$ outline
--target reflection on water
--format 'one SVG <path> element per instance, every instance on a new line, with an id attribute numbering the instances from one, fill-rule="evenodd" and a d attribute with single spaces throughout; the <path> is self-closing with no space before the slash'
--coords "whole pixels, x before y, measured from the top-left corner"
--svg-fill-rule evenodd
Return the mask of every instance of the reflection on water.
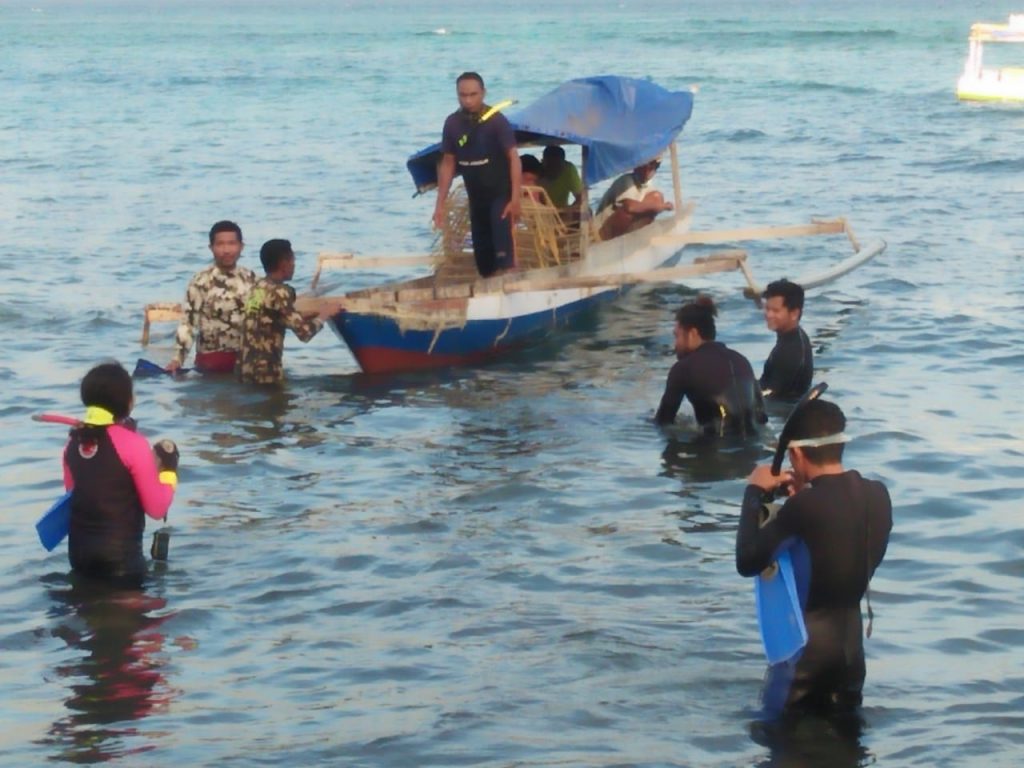
<path id="1" fill-rule="evenodd" d="M 64 703 L 68 714 L 52 725 L 44 742 L 57 748 L 61 759 L 79 763 L 103 762 L 153 749 L 143 736 L 136 745 L 132 743 L 141 736 L 137 723 L 151 714 L 165 710 L 175 693 L 163 676 L 165 637 L 160 627 L 174 614 L 164 612 L 166 600 L 140 591 L 117 589 L 72 575 L 67 588 L 52 588 L 48 591 L 54 604 L 49 612 L 58 622 L 52 633 L 77 652 L 75 660 L 57 665 L 56 676 L 69 682 L 69 694 Z"/>
<path id="2" fill-rule="evenodd" d="M 723 438 L 696 434 L 687 438 L 670 437 L 662 453 L 663 475 L 677 477 L 686 483 L 710 483 L 744 478 L 753 470 L 757 463 L 769 458 L 771 454 L 760 438 L 741 439 L 737 438 Z"/>
<path id="3" fill-rule="evenodd" d="M 876 758 L 860 743 L 864 724 L 859 712 L 825 718 L 811 715 L 794 715 L 771 721 L 758 720 L 750 723 L 750 734 L 754 742 L 770 749 L 770 756 L 757 764 L 758 768 L 817 768 L 824 765 L 830 768 L 856 768 L 873 764 Z"/>

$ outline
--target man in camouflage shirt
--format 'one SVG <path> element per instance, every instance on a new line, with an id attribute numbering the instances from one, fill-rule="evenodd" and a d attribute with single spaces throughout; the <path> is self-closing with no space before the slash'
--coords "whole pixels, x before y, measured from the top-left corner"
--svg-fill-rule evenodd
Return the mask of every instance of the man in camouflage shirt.
<path id="1" fill-rule="evenodd" d="M 176 332 L 176 355 L 166 368 L 172 372 L 183 366 L 192 346 L 196 343 L 195 367 L 201 371 L 222 373 L 233 371 L 241 344 L 241 329 L 244 300 L 257 278 L 252 271 L 236 265 L 244 247 L 240 227 L 232 221 L 220 221 L 213 226 L 209 234 L 210 249 L 214 257 L 214 264 L 195 274 L 188 285 L 184 307 L 184 317 Z"/>
<path id="2" fill-rule="evenodd" d="M 245 300 L 241 350 L 237 371 L 242 382 L 260 384 L 278 384 L 284 379 L 282 360 L 285 329 L 290 328 L 302 342 L 308 342 L 323 326 L 326 319 L 339 310 L 337 305 L 325 305 L 316 317 L 307 319 L 295 309 L 295 290 L 286 282 L 294 276 L 295 258 L 290 241 L 282 239 L 272 239 L 262 246 L 260 256 L 266 275 L 255 284 Z"/>

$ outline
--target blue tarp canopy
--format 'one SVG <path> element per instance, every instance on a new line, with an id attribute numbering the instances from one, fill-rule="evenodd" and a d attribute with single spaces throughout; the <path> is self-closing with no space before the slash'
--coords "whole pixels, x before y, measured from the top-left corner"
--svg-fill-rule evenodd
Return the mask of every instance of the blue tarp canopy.
<path id="1" fill-rule="evenodd" d="M 694 98 L 689 91 L 671 92 L 649 81 L 615 76 L 598 76 L 568 81 L 523 109 L 505 113 L 515 131 L 518 144 L 578 144 L 588 149 L 582 175 L 587 186 L 626 172 L 656 156 L 673 142 L 691 115 Z M 419 192 L 423 192 L 436 185 L 438 164 L 441 158 L 440 142 L 421 150 L 409 158 L 406 164 Z"/>

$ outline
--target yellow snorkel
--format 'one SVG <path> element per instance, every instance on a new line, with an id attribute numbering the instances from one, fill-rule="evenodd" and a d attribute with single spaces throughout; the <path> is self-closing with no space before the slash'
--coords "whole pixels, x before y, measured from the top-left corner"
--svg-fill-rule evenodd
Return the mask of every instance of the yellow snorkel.
<path id="1" fill-rule="evenodd" d="M 507 99 L 491 107 L 480 117 L 479 122 L 484 122 L 507 107 L 515 104 L 518 101 L 514 99 Z"/>

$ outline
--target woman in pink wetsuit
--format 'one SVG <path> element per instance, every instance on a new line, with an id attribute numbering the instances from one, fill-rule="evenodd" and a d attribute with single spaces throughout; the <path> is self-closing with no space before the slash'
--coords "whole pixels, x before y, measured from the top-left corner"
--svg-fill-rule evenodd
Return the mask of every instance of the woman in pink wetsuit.
<path id="1" fill-rule="evenodd" d="M 69 561 L 75 572 L 126 585 L 141 585 L 147 570 L 141 547 L 146 515 L 157 520 L 165 519 L 177 482 L 178 451 L 172 442 L 166 441 L 152 449 L 144 438 L 136 432 L 129 416 L 134 403 L 131 377 L 119 363 L 105 363 L 91 369 L 81 381 L 81 399 L 87 410 L 81 425 L 72 429 L 64 454 L 64 481 L 66 489 L 72 492 L 69 537 Z"/>

